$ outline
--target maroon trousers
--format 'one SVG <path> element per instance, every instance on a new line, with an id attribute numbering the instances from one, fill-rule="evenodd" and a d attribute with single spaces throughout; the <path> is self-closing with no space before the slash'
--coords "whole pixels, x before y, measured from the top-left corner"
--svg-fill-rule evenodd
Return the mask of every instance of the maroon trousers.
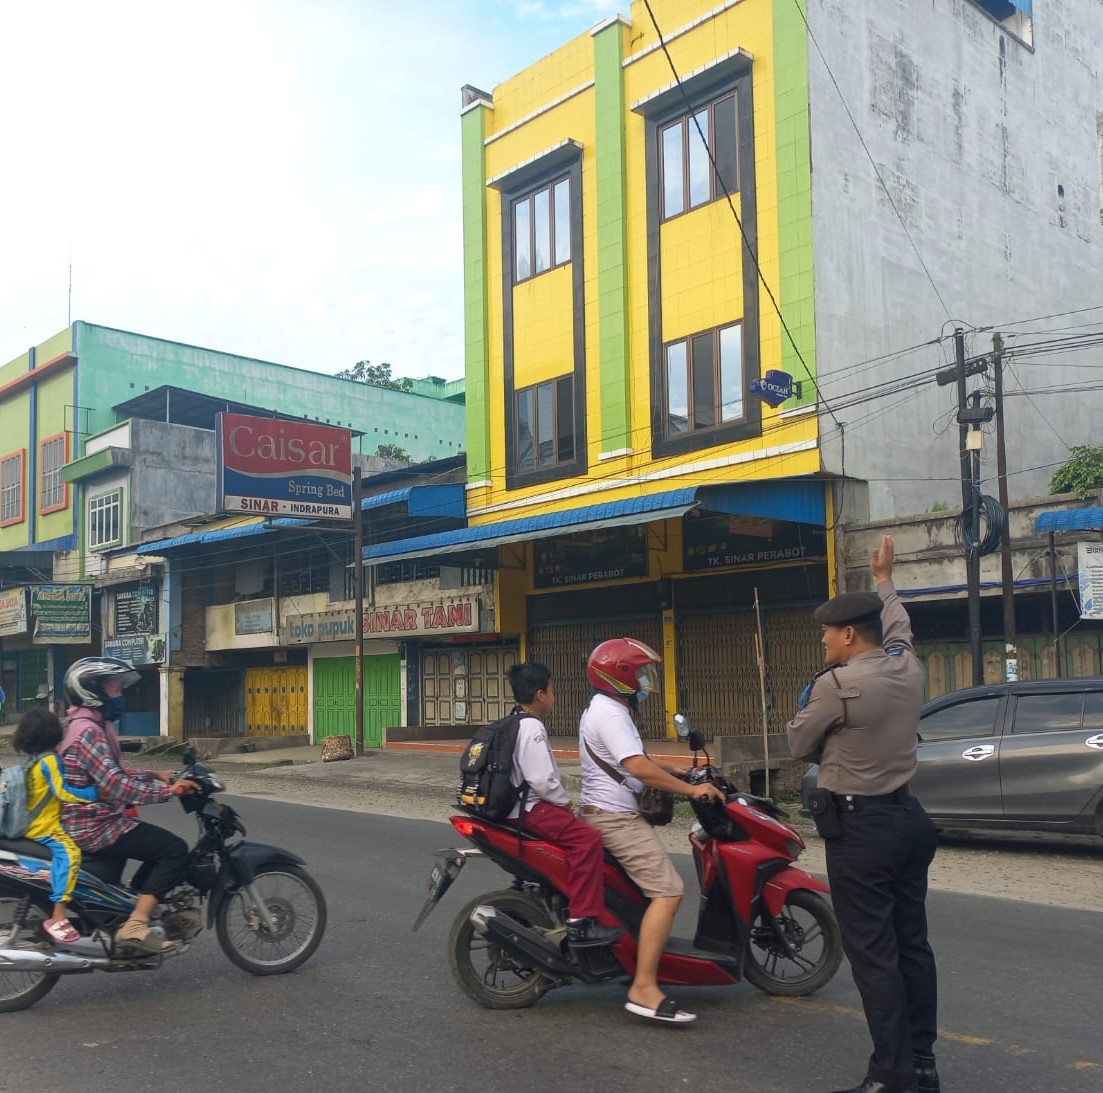
<path id="1" fill-rule="evenodd" d="M 539 801 L 526 814 L 523 831 L 557 843 L 566 851 L 569 869 L 570 890 L 568 895 L 571 918 L 601 918 L 605 909 L 603 877 L 604 852 L 601 836 L 596 828 L 578 819 L 570 811 L 544 801 Z"/>

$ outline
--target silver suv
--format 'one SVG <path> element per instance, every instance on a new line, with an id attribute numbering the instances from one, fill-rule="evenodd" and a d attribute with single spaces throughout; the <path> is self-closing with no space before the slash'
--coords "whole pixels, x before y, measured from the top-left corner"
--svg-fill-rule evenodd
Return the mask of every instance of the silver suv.
<path id="1" fill-rule="evenodd" d="M 918 767 L 911 788 L 939 826 L 1032 830 L 1074 834 L 1103 834 L 1103 677 L 996 684 L 956 691 L 924 704 L 919 727 Z M 805 775 L 805 789 L 815 785 L 816 767 Z"/>

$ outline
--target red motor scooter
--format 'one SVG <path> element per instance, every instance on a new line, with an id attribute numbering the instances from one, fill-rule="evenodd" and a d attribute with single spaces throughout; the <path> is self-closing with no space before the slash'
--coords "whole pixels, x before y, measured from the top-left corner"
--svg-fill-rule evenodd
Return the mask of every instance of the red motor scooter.
<path id="1" fill-rule="evenodd" d="M 771 995 L 804 996 L 828 983 L 840 964 L 842 949 L 837 921 L 824 897 L 828 885 L 793 865 L 805 845 L 799 833 L 781 819 L 785 814 L 771 800 L 740 792 L 712 764 L 699 733 L 679 714 L 675 725 L 694 753 L 690 783 L 710 782 L 725 793 L 725 804 L 691 801 L 697 821 L 688 834 L 701 891 L 696 933 L 692 940 L 671 937 L 660 962 L 659 981 L 668 985 L 727 986 L 744 979 Z M 638 929 L 649 901 L 607 852 L 605 868 L 606 925 L 620 925 L 625 931 L 611 946 L 573 949 L 566 941 L 568 866 L 564 850 L 554 843 L 518 831 L 517 826 L 456 814 L 449 821 L 474 847 L 444 850 L 430 876 L 427 899 L 412 928 L 417 931 L 472 856 L 486 856 L 514 877 L 511 887 L 486 893 L 470 902 L 455 919 L 449 937 L 450 968 L 460 988 L 489 1010 L 528 1007 L 546 992 L 558 986 L 630 981 L 636 966 Z"/>

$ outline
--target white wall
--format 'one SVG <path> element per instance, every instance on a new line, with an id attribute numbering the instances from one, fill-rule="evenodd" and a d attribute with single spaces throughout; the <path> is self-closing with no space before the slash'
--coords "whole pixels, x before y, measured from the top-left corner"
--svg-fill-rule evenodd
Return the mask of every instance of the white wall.
<path id="1" fill-rule="evenodd" d="M 825 469 L 869 480 L 870 518 L 926 511 L 934 501 L 960 506 L 953 388 L 928 383 L 917 391 L 840 407 L 878 383 L 951 364 L 952 341 L 858 370 L 857 363 L 952 333 L 953 327 L 997 325 L 1016 332 L 1086 323 L 1103 333 L 1103 311 L 1008 327 L 1024 319 L 1103 304 L 1103 230 L 1098 112 L 1103 111 L 1103 4 L 1096 0 L 1049 0 L 1035 5 L 1032 51 L 967 0 L 809 0 L 809 23 L 946 307 L 941 305 L 872 169 L 813 43 L 808 45 L 813 173 L 813 237 L 818 369 L 822 393 L 845 425 L 845 465 L 839 430 L 828 412 L 821 413 Z M 1007 426 L 1011 497 L 1045 494 L 1054 468 L 1067 454 L 1067 445 L 1098 442 L 1103 390 L 1058 396 L 1053 387 L 1103 378 L 1103 347 L 1087 353 L 1013 363 L 1007 377 Z M 995 446 L 990 437 L 983 458 L 984 491 L 995 495 Z M 969 356 L 991 349 L 990 332 L 968 338 Z M 1022 387 L 1038 392 L 1030 398 L 1014 393 Z"/>

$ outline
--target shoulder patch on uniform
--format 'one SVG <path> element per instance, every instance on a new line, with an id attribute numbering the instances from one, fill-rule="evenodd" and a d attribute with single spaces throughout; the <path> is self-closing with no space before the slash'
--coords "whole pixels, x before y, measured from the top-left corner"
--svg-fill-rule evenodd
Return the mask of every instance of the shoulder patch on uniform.
<path id="1" fill-rule="evenodd" d="M 905 651 L 905 647 L 901 645 L 892 645 L 885 650 L 888 656 L 898 657 L 903 655 Z"/>

